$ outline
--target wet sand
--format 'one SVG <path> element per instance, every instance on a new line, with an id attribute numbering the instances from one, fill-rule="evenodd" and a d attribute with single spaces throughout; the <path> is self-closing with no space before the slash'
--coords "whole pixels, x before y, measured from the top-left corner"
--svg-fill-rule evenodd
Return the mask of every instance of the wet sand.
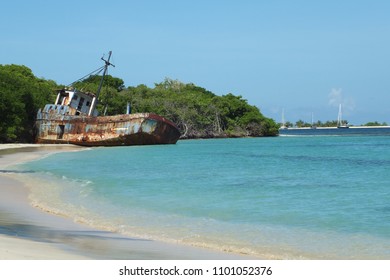
<path id="1" fill-rule="evenodd" d="M 68 217 L 62 217 L 44 212 L 32 206 L 28 198 L 29 193 L 27 188 L 22 182 L 18 181 L 16 175 L 19 171 L 11 166 L 22 162 L 34 160 L 52 153 L 69 151 L 73 152 L 84 148 L 70 145 L 17 145 L 0 144 L 0 259 L 13 259 L 17 260 L 24 259 L 72 259 L 76 260 L 83 259 L 100 259 L 163 260 L 177 260 L 240 259 L 247 259 L 247 256 L 238 255 L 181 245 L 165 243 L 152 240 L 135 238 L 94 228 L 76 223 Z"/>

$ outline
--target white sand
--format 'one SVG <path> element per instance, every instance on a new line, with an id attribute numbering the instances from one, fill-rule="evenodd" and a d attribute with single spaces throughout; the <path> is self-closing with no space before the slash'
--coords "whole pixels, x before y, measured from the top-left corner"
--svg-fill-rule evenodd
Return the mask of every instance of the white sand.
<path id="1" fill-rule="evenodd" d="M 12 165 L 22 162 L 33 160 L 54 152 L 73 151 L 84 148 L 70 145 L 46 145 L 0 144 L 0 259 L 133 259 L 137 260 L 150 259 L 154 260 L 167 259 L 198 259 L 202 260 L 213 259 L 246 259 L 245 256 L 231 254 L 186 246 L 128 237 L 118 234 L 91 228 L 87 226 L 78 224 L 69 219 L 49 214 L 31 206 L 28 199 L 28 190 L 17 178 L 12 172 Z"/>

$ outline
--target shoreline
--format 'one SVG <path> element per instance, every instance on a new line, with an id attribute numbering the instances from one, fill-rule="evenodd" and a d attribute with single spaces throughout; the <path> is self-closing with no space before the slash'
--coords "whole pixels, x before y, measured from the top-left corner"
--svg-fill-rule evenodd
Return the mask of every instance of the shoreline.
<path id="1" fill-rule="evenodd" d="M 0 144 L 0 259 L 72 259 L 76 260 L 83 259 L 115 259 L 156 260 L 162 259 L 171 260 L 175 259 L 190 260 L 199 260 L 218 259 L 222 260 L 253 259 L 249 256 L 240 255 L 183 245 L 166 243 L 152 240 L 128 237 L 120 234 L 98 229 L 74 222 L 71 218 L 63 217 L 50 213 L 44 212 L 32 205 L 28 198 L 29 190 L 15 175 L 12 166 L 25 162 L 35 160 L 53 153 L 62 152 L 72 152 L 86 148 L 72 145 L 47 145 L 25 144 Z"/>

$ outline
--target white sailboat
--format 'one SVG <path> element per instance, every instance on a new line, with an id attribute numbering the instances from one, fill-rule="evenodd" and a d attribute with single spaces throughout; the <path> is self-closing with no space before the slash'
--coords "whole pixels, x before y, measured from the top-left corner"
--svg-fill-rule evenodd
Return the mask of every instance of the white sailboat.
<path id="1" fill-rule="evenodd" d="M 314 115 L 312 112 L 311 117 L 311 127 L 312 129 L 316 129 L 317 127 L 318 126 L 314 125 Z"/>
<path id="2" fill-rule="evenodd" d="M 280 128 L 281 129 L 287 129 L 287 126 L 285 124 L 284 109 L 282 109 L 282 124 Z"/>
<path id="3" fill-rule="evenodd" d="M 347 122 L 343 123 L 342 116 L 342 106 L 341 103 L 339 106 L 339 110 L 337 122 L 337 128 L 349 128 L 349 126 Z"/>

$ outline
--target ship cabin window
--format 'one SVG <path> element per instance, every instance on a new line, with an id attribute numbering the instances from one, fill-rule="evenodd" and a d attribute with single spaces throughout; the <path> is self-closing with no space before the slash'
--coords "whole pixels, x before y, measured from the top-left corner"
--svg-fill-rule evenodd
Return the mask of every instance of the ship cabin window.
<path id="1" fill-rule="evenodd" d="M 89 102 L 91 101 L 87 101 L 86 104 L 87 107 L 89 107 L 91 103 Z"/>
<path id="2" fill-rule="evenodd" d="M 73 99 L 76 100 L 78 99 L 78 96 L 76 95 L 74 95 Z"/>
<path id="3" fill-rule="evenodd" d="M 65 97 L 66 96 L 61 95 L 56 105 L 61 105 Z"/>
<path id="4" fill-rule="evenodd" d="M 81 97 L 77 108 L 78 111 L 82 111 L 81 110 L 83 106 L 83 104 L 85 100 L 83 97 Z"/>

